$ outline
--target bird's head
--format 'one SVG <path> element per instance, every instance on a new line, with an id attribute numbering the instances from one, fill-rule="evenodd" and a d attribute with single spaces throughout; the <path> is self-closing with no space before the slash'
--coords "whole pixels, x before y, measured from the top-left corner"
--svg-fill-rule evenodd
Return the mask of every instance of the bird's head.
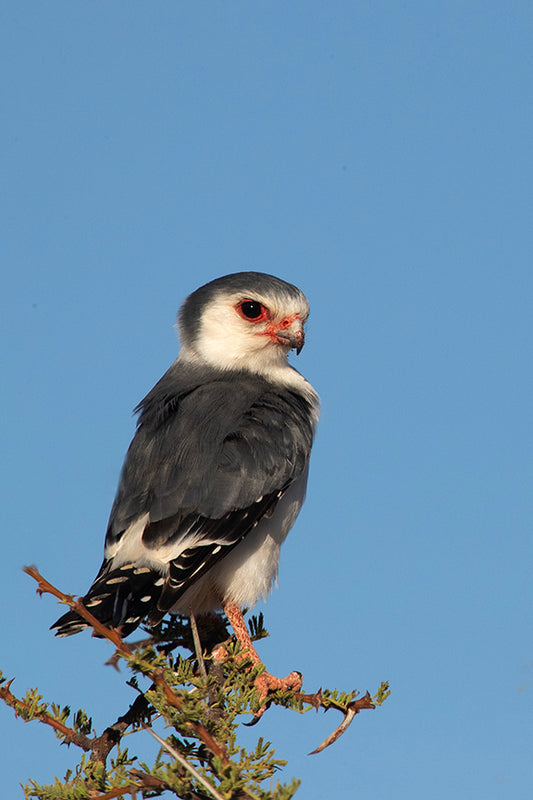
<path id="1" fill-rule="evenodd" d="M 298 354 L 304 345 L 304 325 L 309 313 L 309 306 L 306 298 L 298 288 L 274 276 L 255 272 L 241 272 L 219 278 L 199 288 L 186 299 L 179 312 L 178 324 L 182 346 L 181 358 L 203 362 L 222 369 L 248 369 L 255 372 L 263 373 L 285 364 L 288 353 L 293 348 Z"/>

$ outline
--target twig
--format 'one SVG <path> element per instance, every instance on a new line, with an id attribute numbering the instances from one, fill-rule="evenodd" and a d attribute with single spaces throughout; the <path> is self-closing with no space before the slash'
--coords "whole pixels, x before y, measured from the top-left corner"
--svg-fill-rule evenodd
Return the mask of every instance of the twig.
<path id="1" fill-rule="evenodd" d="M 113 798 L 123 797 L 126 794 L 130 794 L 130 796 L 134 797 L 139 787 L 134 785 L 128 785 L 130 786 L 116 788 L 109 791 L 104 794 L 90 794 L 91 800 L 113 800 Z"/>
<path id="2" fill-rule="evenodd" d="M 208 781 L 204 779 L 192 765 L 167 742 L 157 734 L 150 728 L 144 726 L 145 730 L 147 730 L 175 760 L 179 762 L 186 770 L 190 772 L 201 785 L 211 793 L 215 800 L 225 800 Z"/>
<path id="3" fill-rule="evenodd" d="M 196 619 L 191 608 L 189 610 L 190 623 L 196 655 L 198 662 L 200 673 L 203 679 L 207 681 L 207 673 L 204 660 Z"/>
<path id="4" fill-rule="evenodd" d="M 145 718 L 150 716 L 150 706 L 145 696 L 141 692 L 126 713 L 120 716 L 115 723 L 106 728 L 102 734 L 92 740 L 92 748 L 91 760 L 105 762 L 110 752 L 115 745 L 118 745 L 127 728 L 136 723 L 141 721 Z"/>
<path id="5" fill-rule="evenodd" d="M 70 595 L 65 594 L 50 583 L 41 575 L 35 566 L 26 566 L 22 570 L 31 577 L 38 583 L 37 594 L 50 593 L 77 613 L 91 625 L 96 633 L 110 641 L 124 655 L 133 655 L 133 650 L 122 639 L 118 630 L 112 628 L 108 628 L 95 617 L 91 613 L 85 606 L 81 600 L 76 600 Z"/>
<path id="6" fill-rule="evenodd" d="M 31 721 L 31 719 L 35 719 L 51 727 L 64 736 L 67 743 L 73 743 L 80 747 L 85 751 L 90 751 L 92 748 L 92 740 L 80 732 L 76 731 L 53 717 L 46 711 L 38 712 L 32 715 L 31 707 L 11 693 L 10 687 L 14 680 L 13 678 L 0 688 L 0 697 L 5 703 L 13 708 L 17 716 L 23 711 L 27 713 L 29 718 L 24 721 Z"/>
<path id="7" fill-rule="evenodd" d="M 157 791 L 159 795 L 170 788 L 166 782 L 149 774 L 133 769 L 129 771 L 129 776 L 139 782 L 130 784 L 126 786 L 115 788 L 103 794 L 91 794 L 91 800 L 110 800 L 130 794 L 133 799 L 137 796 L 138 791 L 141 790 L 144 798 L 144 790 L 152 792 Z"/>

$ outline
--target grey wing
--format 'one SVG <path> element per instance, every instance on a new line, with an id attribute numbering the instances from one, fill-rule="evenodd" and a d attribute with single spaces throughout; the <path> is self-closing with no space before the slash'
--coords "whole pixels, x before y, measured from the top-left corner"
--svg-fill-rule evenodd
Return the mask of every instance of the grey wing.
<path id="1" fill-rule="evenodd" d="M 142 534 L 137 544 L 136 560 L 159 561 L 168 565 L 168 577 L 162 605 L 169 608 L 173 601 L 243 539 L 263 517 L 272 513 L 280 497 L 303 472 L 308 462 L 313 436 L 313 423 L 308 402 L 298 394 L 281 388 L 277 390 L 261 379 L 235 376 L 198 385 L 179 394 L 166 390 L 143 401 L 138 431 L 129 449 L 110 519 L 106 541 L 106 558 L 132 550 L 123 546 L 139 520 L 144 519 Z M 117 558 L 112 557 L 108 567 L 117 567 Z"/>

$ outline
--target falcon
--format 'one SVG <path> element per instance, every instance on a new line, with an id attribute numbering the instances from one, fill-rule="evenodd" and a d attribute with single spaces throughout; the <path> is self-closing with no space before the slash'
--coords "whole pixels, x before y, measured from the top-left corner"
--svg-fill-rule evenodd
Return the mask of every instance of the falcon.
<path id="1" fill-rule="evenodd" d="M 222 608 L 244 651 L 254 664 L 261 663 L 248 634 L 241 610 L 267 596 L 277 576 L 280 548 L 297 517 L 305 497 L 309 459 L 319 411 L 319 397 L 309 382 L 288 363 L 287 356 L 293 348 L 298 355 L 304 344 L 304 325 L 310 312 L 307 299 L 298 288 L 274 276 L 257 272 L 238 272 L 214 280 L 193 292 L 184 302 L 177 317 L 181 348 L 176 360 L 135 410 L 138 414 L 137 429 L 126 456 L 107 529 L 103 564 L 82 602 L 98 620 L 128 636 L 141 622 L 154 627 L 168 612 L 194 616 Z M 91 626 L 71 610 L 53 624 L 57 636 L 68 636 Z M 299 688 L 301 677 L 295 672 L 281 680 L 264 672 L 267 688 Z"/>

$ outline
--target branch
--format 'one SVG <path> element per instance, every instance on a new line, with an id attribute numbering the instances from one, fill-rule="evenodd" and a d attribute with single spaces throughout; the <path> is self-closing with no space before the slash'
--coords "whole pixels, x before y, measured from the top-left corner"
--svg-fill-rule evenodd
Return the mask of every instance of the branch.
<path id="1" fill-rule="evenodd" d="M 71 728 L 66 723 L 69 710 L 46 704 L 34 689 L 20 701 L 11 693 L 12 680 L 0 688 L 0 697 L 26 720 L 36 719 L 53 728 L 61 740 L 90 752 L 90 758 L 83 756 L 81 766 L 86 778 L 77 772 L 74 779 L 66 778 L 64 787 L 77 787 L 81 778 L 89 788 L 91 800 L 108 800 L 128 796 L 135 800 L 138 795 L 155 797 L 170 792 L 190 800 L 220 800 L 230 796 L 235 800 L 251 800 L 259 797 L 262 776 L 272 777 L 285 762 L 274 758 L 274 750 L 260 738 L 255 752 L 247 752 L 235 743 L 236 717 L 254 710 L 258 701 L 256 677 L 264 667 L 244 668 L 238 645 L 228 645 L 224 665 L 211 661 L 206 675 L 202 646 L 194 621 L 173 620 L 155 632 L 156 638 L 147 642 L 127 644 L 122 638 L 121 628 L 109 628 L 93 616 L 81 600 L 60 591 L 31 566 L 24 570 L 37 584 L 37 592 L 51 594 L 81 617 L 97 635 L 108 640 L 114 646 L 113 665 L 122 657 L 135 676 L 128 682 L 139 694 L 128 710 L 98 736 L 89 737 L 90 724 L 84 712 L 79 711 Z M 314 693 L 276 690 L 264 702 L 267 707 L 273 704 L 302 712 L 312 707 L 326 711 L 331 708 L 341 712 L 343 721 L 312 753 L 320 752 L 338 740 L 361 710 L 376 708 L 388 695 L 388 684 L 383 683 L 376 695 L 320 690 Z M 112 748 L 118 746 L 130 726 L 135 730 L 141 726 L 157 739 L 179 767 L 159 755 L 151 775 L 151 769 L 143 765 L 146 772 L 130 769 L 134 761 L 125 749 L 107 772 L 106 761 Z M 184 741 L 176 746 L 171 736 L 165 741 L 151 730 L 150 723 L 155 714 L 160 714 Z M 291 798 L 298 785 L 293 779 L 291 784 L 274 790 L 272 797 Z M 176 646 L 183 646 L 192 653 L 190 659 L 169 655 Z M 214 648 L 222 629 L 215 632 L 207 625 L 206 636 Z M 138 685 L 135 673 L 149 679 L 151 687 L 143 691 Z M 261 634 L 262 624 L 256 623 L 256 636 Z M 195 666 L 194 652 L 200 666 Z"/>
<path id="2" fill-rule="evenodd" d="M 0 697 L 5 703 L 13 708 L 16 716 L 22 716 L 25 722 L 35 719 L 51 727 L 59 733 L 64 736 L 67 744 L 74 743 L 85 751 L 91 751 L 93 741 L 85 735 L 67 726 L 63 723 L 56 719 L 45 710 L 38 711 L 34 711 L 29 704 L 13 695 L 10 688 L 15 678 L 13 678 L 4 686 L 0 686 Z"/>
<path id="3" fill-rule="evenodd" d="M 130 770 L 129 776 L 139 782 L 137 783 L 115 788 L 103 794 L 91 793 L 91 800 L 113 800 L 113 798 L 123 797 L 126 794 L 130 794 L 132 798 L 136 798 L 139 789 L 151 792 L 157 791 L 160 794 L 164 791 L 170 788 L 167 783 L 146 773 L 136 770 Z"/>
<path id="4" fill-rule="evenodd" d="M 122 639 L 120 635 L 119 629 L 108 628 L 99 621 L 91 613 L 85 606 L 81 600 L 75 600 L 72 595 L 65 594 L 50 583 L 41 575 L 35 566 L 26 566 L 22 570 L 35 580 L 38 584 L 36 592 L 40 595 L 47 593 L 52 594 L 62 603 L 67 605 L 93 627 L 95 633 L 109 640 L 120 652 L 123 656 L 129 656 L 133 654 L 132 650 Z"/>
<path id="5" fill-rule="evenodd" d="M 119 629 L 108 628 L 95 618 L 80 600 L 76 600 L 71 596 L 58 589 L 41 575 L 35 566 L 28 566 L 24 568 L 24 572 L 34 579 L 38 583 L 37 592 L 41 595 L 48 592 L 54 596 L 84 618 L 93 628 L 96 633 L 110 641 L 121 655 L 128 660 L 134 659 L 134 651 L 122 640 Z M 163 690 L 167 702 L 179 711 L 183 711 L 183 705 L 179 697 L 172 689 L 166 681 L 161 670 L 146 669 L 145 673 L 153 682 Z M 214 755 L 222 758 L 225 765 L 229 764 L 224 748 L 220 746 L 199 722 L 189 721 L 189 725 L 197 736 Z M 106 751 L 107 754 L 115 742 Z"/>

